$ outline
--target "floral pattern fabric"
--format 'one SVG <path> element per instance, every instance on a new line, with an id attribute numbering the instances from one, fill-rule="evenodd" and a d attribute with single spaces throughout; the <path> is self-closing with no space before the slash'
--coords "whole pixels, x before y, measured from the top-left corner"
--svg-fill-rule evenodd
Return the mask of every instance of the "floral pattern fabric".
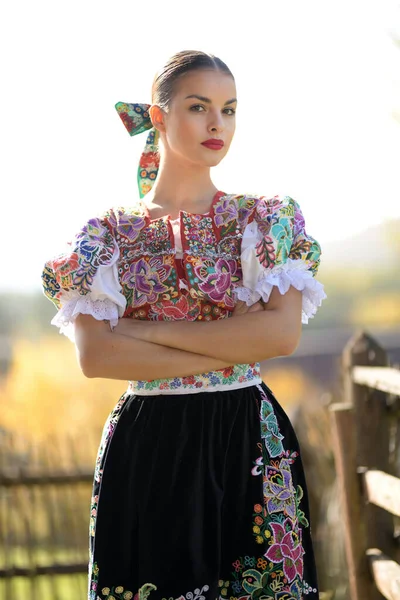
<path id="1" fill-rule="evenodd" d="M 325 295 L 322 284 L 315 279 L 320 262 L 321 248 L 317 241 L 306 233 L 303 215 L 297 202 L 288 196 L 268 198 L 262 196 L 230 195 L 218 192 L 213 199 L 210 211 L 204 215 L 179 211 L 183 258 L 178 268 L 173 230 L 169 215 L 152 220 L 142 199 L 130 208 L 112 208 L 99 217 L 90 220 L 75 237 L 68 251 L 46 263 L 42 277 L 44 292 L 60 311 L 52 321 L 73 339 L 73 321 L 80 312 L 92 314 L 95 318 L 108 319 L 112 327 L 120 317 L 148 320 L 210 320 L 230 318 L 238 298 L 251 304 L 262 298 L 267 302 L 274 285 L 284 294 L 292 284 L 303 293 L 303 323 L 313 316 Z M 184 378 L 130 382 L 130 391 L 153 392 L 157 389 L 162 393 L 213 391 L 260 383 L 259 364 L 253 363 Z"/>

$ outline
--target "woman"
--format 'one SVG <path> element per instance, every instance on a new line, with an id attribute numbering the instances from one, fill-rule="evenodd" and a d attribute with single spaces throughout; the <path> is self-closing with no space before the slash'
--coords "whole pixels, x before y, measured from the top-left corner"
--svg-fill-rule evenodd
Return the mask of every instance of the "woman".
<path id="1" fill-rule="evenodd" d="M 210 177 L 210 167 L 217 165 L 228 151 L 235 129 L 236 91 L 234 77 L 222 60 L 198 51 L 184 51 L 173 56 L 154 80 L 151 105 L 117 103 L 116 108 L 131 136 L 150 129 L 138 173 L 140 198 L 129 208 L 114 208 L 87 222 L 72 243 L 70 251 L 46 263 L 43 278 L 45 293 L 60 309 L 52 322 L 75 341 L 82 371 L 86 376 L 129 380 L 129 386 L 106 421 L 96 463 L 90 529 L 89 599 L 94 600 L 136 598 L 198 600 L 220 598 L 317 599 L 318 592 L 309 522 L 307 493 L 297 440 L 286 414 L 260 376 L 260 360 L 291 354 L 298 345 L 302 322 L 313 316 L 325 295 L 321 284 L 315 280 L 320 258 L 320 245 L 306 233 L 300 207 L 290 196 L 228 195 L 216 188 Z"/>

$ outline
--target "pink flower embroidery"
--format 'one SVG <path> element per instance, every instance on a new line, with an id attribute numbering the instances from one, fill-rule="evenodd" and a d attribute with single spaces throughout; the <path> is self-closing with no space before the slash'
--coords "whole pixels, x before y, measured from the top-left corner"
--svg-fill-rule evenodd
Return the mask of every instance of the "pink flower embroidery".
<path id="1" fill-rule="evenodd" d="M 220 227 L 226 225 L 236 220 L 242 226 L 246 224 L 251 213 L 255 206 L 258 202 L 258 198 L 248 198 L 245 196 L 229 197 L 223 196 L 215 206 L 214 213 L 214 221 L 216 225 Z"/>
<path id="2" fill-rule="evenodd" d="M 91 245 L 95 248 L 99 243 L 103 242 L 107 232 L 107 229 L 101 223 L 100 219 L 96 218 L 91 218 L 87 223 L 82 229 L 80 233 L 78 234 L 77 239 L 83 238 L 87 240 L 87 245 Z"/>
<path id="3" fill-rule="evenodd" d="M 217 226 L 225 225 L 231 221 L 235 220 L 238 215 L 238 209 L 236 200 L 229 197 L 224 197 L 215 205 L 214 214 L 214 221 Z"/>
<path id="4" fill-rule="evenodd" d="M 264 238 L 267 238 L 273 224 L 279 221 L 279 211 L 283 208 L 283 203 L 279 196 L 269 199 L 261 198 L 254 213 L 254 217 L 257 223 L 258 228 Z M 272 239 L 268 238 L 268 244 Z"/>
<path id="5" fill-rule="evenodd" d="M 242 568 L 243 570 L 243 564 L 241 564 L 239 559 L 232 563 L 236 571 L 237 572 L 239 572 Z"/>
<path id="6" fill-rule="evenodd" d="M 292 529 L 294 524 L 288 517 L 283 524 L 275 523 L 270 524 L 274 536 L 273 543 L 265 554 L 265 557 L 274 563 L 279 563 L 283 562 L 283 570 L 285 575 L 290 583 L 294 580 L 297 574 L 302 578 L 303 576 L 303 556 L 305 552 L 302 545 L 301 534 L 301 529 L 297 528 L 298 535 Z"/>
<path id="7" fill-rule="evenodd" d="M 126 238 L 131 242 L 134 242 L 138 237 L 145 224 L 145 219 L 139 215 L 131 214 L 126 214 L 119 208 L 116 212 L 111 214 L 108 220 L 117 233 Z"/>
<path id="8" fill-rule="evenodd" d="M 234 308 L 234 301 L 230 292 L 231 284 L 239 279 L 236 275 L 237 269 L 237 264 L 235 260 L 217 259 L 216 262 L 207 259 L 202 265 L 195 267 L 194 271 L 201 282 L 199 285 L 200 290 L 204 292 L 210 299 L 217 303 L 223 302 L 228 307 Z"/>
<path id="9" fill-rule="evenodd" d="M 153 303 L 157 301 L 158 295 L 167 291 L 169 287 L 163 284 L 171 272 L 172 266 L 163 264 L 162 258 L 158 257 L 154 257 L 148 261 L 141 259 L 131 264 L 129 269 L 122 278 L 123 283 L 127 285 L 128 288 L 133 289 L 133 305 L 136 307 L 149 303 Z"/>

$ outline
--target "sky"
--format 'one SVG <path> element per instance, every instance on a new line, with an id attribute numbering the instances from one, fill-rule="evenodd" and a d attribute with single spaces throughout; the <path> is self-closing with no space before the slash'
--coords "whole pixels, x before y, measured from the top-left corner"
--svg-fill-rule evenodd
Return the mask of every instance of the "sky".
<path id="1" fill-rule="evenodd" d="M 238 94 L 237 130 L 228 156 L 212 172 L 216 186 L 227 193 L 286 194 L 296 199 L 303 210 L 307 231 L 321 243 L 345 240 L 367 228 L 400 217 L 400 125 L 392 116 L 400 107 L 400 50 L 390 38 L 400 34 L 400 5 L 399 1 L 319 0 L 249 0 L 240 3 L 218 0 L 153 2 L 74 0 L 63 2 L 52 0 L 22 0 L 2 4 L 0 11 L 0 47 L 2 54 L 2 93 L 0 98 L 1 164 L 0 191 L 2 246 L 0 269 L 0 291 L 41 291 L 41 272 L 45 261 L 62 251 L 65 243 L 88 219 L 113 206 L 131 205 L 137 197 L 136 171 L 145 136 L 129 137 L 113 107 L 117 101 L 149 103 L 152 77 L 167 58 L 180 49 L 200 49 L 217 55 L 227 63 L 236 78 Z"/>

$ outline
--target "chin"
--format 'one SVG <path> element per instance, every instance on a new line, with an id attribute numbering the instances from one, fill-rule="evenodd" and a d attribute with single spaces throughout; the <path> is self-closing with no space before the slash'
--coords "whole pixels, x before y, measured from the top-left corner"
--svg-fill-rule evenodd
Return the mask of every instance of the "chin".
<path id="1" fill-rule="evenodd" d="M 214 167 L 219 165 L 223 159 L 225 157 L 223 157 L 217 160 L 211 161 L 213 162 L 209 164 L 210 167 Z"/>
<path id="2" fill-rule="evenodd" d="M 205 161 L 203 158 L 203 163 L 209 167 L 213 167 L 219 165 L 221 161 L 225 158 L 226 152 L 222 155 L 218 155 L 217 151 L 214 156 L 207 157 Z"/>

